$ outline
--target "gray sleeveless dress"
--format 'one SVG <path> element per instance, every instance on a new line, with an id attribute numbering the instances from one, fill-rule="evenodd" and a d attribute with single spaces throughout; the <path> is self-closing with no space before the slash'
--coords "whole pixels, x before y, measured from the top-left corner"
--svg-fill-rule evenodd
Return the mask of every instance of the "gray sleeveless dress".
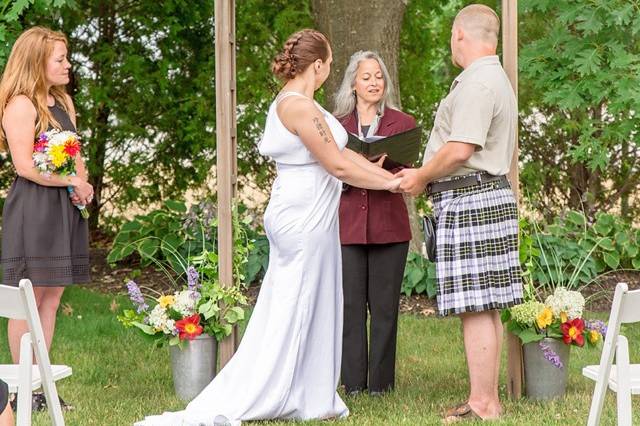
<path id="1" fill-rule="evenodd" d="M 18 286 L 20 279 L 27 278 L 31 280 L 34 286 L 63 286 L 90 281 L 88 230 L 88 221 L 82 218 L 78 209 L 72 204 L 66 187 L 49 187 L 40 185 L 21 177 L 16 177 L 10 189 L 3 208 L 1 262 L 3 272 L 2 284 Z M 64 130 L 77 131 L 67 113 L 57 104 L 49 109 Z"/>

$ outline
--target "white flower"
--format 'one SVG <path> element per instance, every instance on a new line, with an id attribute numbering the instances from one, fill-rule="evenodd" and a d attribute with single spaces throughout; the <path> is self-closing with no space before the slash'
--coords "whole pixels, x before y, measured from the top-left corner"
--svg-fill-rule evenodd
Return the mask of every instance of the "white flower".
<path id="1" fill-rule="evenodd" d="M 184 317 L 194 315 L 196 308 L 196 303 L 199 297 L 195 297 L 194 291 L 189 290 L 185 290 L 180 292 L 175 293 L 175 301 L 172 308 L 179 313 Z"/>
<path id="2" fill-rule="evenodd" d="M 584 308 L 585 302 L 584 298 L 578 291 L 570 291 L 563 287 L 559 287 L 555 290 L 554 294 L 547 297 L 545 304 L 551 308 L 555 317 L 559 317 L 562 312 L 566 314 L 569 320 L 582 317 L 582 313 Z"/>
<path id="3" fill-rule="evenodd" d="M 165 308 L 164 308 L 158 303 L 152 310 L 149 315 L 148 320 L 149 325 L 153 327 L 158 331 L 161 331 L 166 334 L 172 334 L 175 327 L 174 320 L 169 319 Z"/>

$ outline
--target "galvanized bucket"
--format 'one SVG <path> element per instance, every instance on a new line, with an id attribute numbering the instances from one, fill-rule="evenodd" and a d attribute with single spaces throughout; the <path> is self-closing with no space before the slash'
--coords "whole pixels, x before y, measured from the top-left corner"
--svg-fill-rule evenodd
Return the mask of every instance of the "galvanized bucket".
<path id="1" fill-rule="evenodd" d="M 534 342 L 523 345 L 525 381 L 525 393 L 529 399 L 541 401 L 555 399 L 564 396 L 566 389 L 568 373 L 570 353 L 570 346 L 564 343 L 561 339 L 545 338 L 540 342 Z M 557 355 L 563 366 L 564 367 L 560 368 L 546 358 L 542 349 L 540 343 L 544 344 Z"/>
<path id="2" fill-rule="evenodd" d="M 202 391 L 213 379 L 216 373 L 217 349 L 217 342 L 214 337 L 202 334 L 191 341 L 187 341 L 182 349 L 177 346 L 171 346 L 170 349 L 174 388 L 177 396 L 184 401 L 189 402 Z"/>

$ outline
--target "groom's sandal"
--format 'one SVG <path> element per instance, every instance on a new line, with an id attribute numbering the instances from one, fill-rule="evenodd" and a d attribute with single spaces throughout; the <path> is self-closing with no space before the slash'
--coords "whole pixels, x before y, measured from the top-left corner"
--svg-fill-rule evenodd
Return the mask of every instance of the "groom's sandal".
<path id="1" fill-rule="evenodd" d="M 483 420 L 471 407 L 467 402 L 458 406 L 447 411 L 443 420 L 444 424 L 450 424 L 462 421 L 471 420 Z"/>
<path id="2" fill-rule="evenodd" d="M 456 412 L 462 407 L 468 404 L 468 401 L 464 401 L 466 402 L 462 402 L 447 410 L 446 411 L 444 415 L 445 418 L 448 417 L 456 415 Z"/>

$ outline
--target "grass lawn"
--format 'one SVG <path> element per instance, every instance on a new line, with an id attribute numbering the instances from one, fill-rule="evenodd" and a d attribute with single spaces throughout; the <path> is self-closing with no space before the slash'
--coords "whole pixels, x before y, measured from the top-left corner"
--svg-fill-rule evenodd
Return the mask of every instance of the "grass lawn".
<path id="1" fill-rule="evenodd" d="M 185 405 L 173 395 L 168 349 L 154 349 L 133 330 L 125 330 L 116 320 L 110 307 L 115 298 L 80 288 L 71 288 L 64 294 L 63 303 L 66 307 L 59 315 L 56 338 L 52 350 L 52 362 L 72 365 L 74 375 L 58 383 L 59 394 L 77 407 L 76 411 L 64 414 L 68 425 L 97 425 L 104 426 L 130 425 L 145 415 L 180 409 Z M 341 425 L 440 425 L 440 413 L 446 408 L 463 400 L 467 392 L 466 373 L 459 323 L 456 319 L 423 318 L 404 314 L 400 319 L 396 392 L 382 398 L 372 398 L 365 395 L 345 400 L 352 413 Z M 580 371 L 584 365 L 598 363 L 600 352 L 572 348 L 569 384 L 566 397 L 562 400 L 544 404 L 531 402 L 525 399 L 516 402 L 505 401 L 505 419 L 492 423 L 503 425 L 585 425 L 594 383 L 581 376 Z M 640 328 L 630 326 L 625 332 L 631 343 L 632 362 L 640 362 Z M 615 400 L 610 393 L 607 397 L 602 425 L 615 424 Z M 6 322 L 0 322 L 0 338 L 3 343 L 0 353 L 0 362 L 10 362 L 6 341 Z M 640 398 L 634 397 L 634 424 L 640 424 Z M 49 425 L 48 414 L 37 414 L 34 425 Z M 288 424 L 292 422 L 264 422 L 269 425 Z M 116 298 L 116 302 L 127 305 L 125 298 Z M 320 425 L 327 422 L 309 422 Z M 501 395 L 506 392 L 502 384 Z"/>

